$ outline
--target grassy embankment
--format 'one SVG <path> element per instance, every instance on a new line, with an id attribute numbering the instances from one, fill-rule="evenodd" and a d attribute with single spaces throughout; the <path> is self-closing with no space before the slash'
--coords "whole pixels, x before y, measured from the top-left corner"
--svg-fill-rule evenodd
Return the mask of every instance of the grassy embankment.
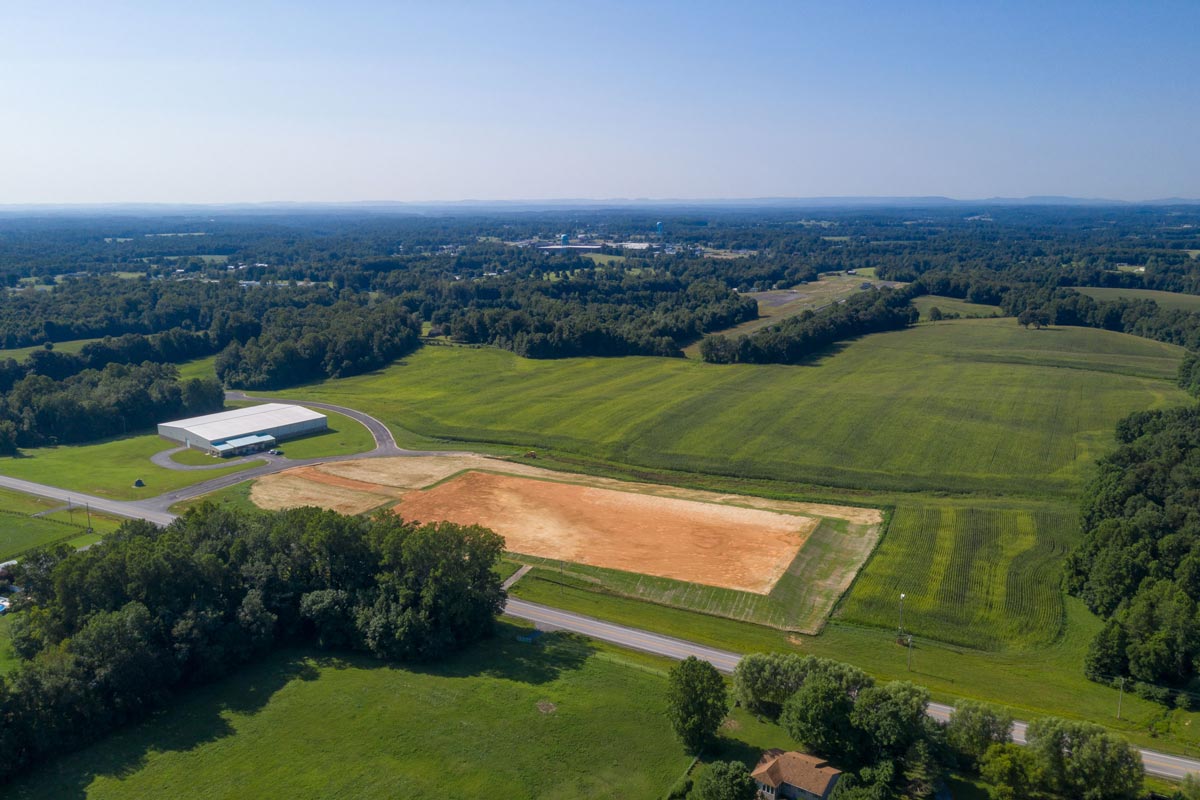
<path id="1" fill-rule="evenodd" d="M 1120 299 L 1143 300 L 1152 300 L 1160 306 L 1167 309 L 1189 311 L 1200 311 L 1200 295 L 1195 295 L 1155 290 L 1123 288 L 1091 287 L 1073 287 L 1077 291 L 1101 302 L 1107 302 Z"/>
<path id="2" fill-rule="evenodd" d="M 165 713 L 57 762 L 6 788 L 8 799 L 74 796 L 93 798 L 228 798 L 493 796 L 511 798 L 558 797 L 662 797 L 690 763 L 665 719 L 665 662 L 598 646 L 575 637 L 549 634 L 533 645 L 515 641 L 524 628 L 505 624 L 497 637 L 444 662 L 409 669 L 354 655 L 331 656 L 307 651 L 282 651 L 222 682 L 191 691 Z M 739 714 L 723 750 L 746 759 L 756 757 L 763 747 L 790 744 L 781 731 Z"/>

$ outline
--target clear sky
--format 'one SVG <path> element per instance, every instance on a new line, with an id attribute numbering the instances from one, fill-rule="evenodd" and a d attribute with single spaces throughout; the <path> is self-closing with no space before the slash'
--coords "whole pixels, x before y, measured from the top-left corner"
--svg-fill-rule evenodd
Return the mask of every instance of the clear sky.
<path id="1" fill-rule="evenodd" d="M 1200 195 L 1200 2 L 979 2 L 975 0 L 859 2 L 446 2 L 59 2 L 6 3 L 0 19 L 0 203 L 317 201 L 596 198 L 725 198 L 850 195 L 944 195 L 967 198 L 1052 194 L 1133 199 Z"/>

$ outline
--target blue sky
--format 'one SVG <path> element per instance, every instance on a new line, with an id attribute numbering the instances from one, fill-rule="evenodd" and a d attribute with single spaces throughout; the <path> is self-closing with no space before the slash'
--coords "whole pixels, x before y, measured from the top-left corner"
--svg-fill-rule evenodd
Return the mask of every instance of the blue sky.
<path id="1" fill-rule="evenodd" d="M 1200 2 L 889 2 L 393 3 L 351 2 L 61 3 L 50 1 L 6 6 L 0 27 L 0 203 L 424 200 L 566 198 L 722 198 L 851 195 L 1017 196 L 1051 194 L 1132 199 L 1200 195 Z"/>

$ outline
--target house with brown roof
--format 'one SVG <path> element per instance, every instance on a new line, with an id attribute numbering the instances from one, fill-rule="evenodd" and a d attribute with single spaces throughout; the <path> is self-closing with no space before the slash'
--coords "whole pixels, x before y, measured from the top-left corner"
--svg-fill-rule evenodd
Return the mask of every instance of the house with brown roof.
<path id="1" fill-rule="evenodd" d="M 824 760 L 800 752 L 772 749 L 765 752 L 751 774 L 758 787 L 760 797 L 770 800 L 784 799 L 789 800 L 827 800 L 841 775 L 841 771 L 831 766 Z"/>

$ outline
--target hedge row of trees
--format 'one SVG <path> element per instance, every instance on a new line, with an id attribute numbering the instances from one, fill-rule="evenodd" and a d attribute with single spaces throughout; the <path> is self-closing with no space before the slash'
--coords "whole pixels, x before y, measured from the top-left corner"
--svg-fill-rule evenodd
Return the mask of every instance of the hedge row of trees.
<path id="1" fill-rule="evenodd" d="M 214 360 L 217 376 L 225 386 L 253 389 L 279 388 L 328 377 L 346 377 L 381 367 L 410 352 L 419 345 L 421 321 L 394 301 L 376 303 L 342 301 L 332 306 L 313 306 L 303 309 L 281 308 L 272 312 L 263 323 L 261 333 L 244 344 L 232 343 Z"/>
<path id="2" fill-rule="evenodd" d="M 19 380 L 0 398 L 0 454 L 14 455 L 19 447 L 77 443 L 140 430 L 148 421 L 210 413 L 223 408 L 223 389 L 217 381 L 210 379 L 179 380 L 177 367 L 147 362 L 140 365 L 111 364 L 101 370 L 89 369 L 60 381 L 35 373 Z"/>
<path id="3" fill-rule="evenodd" d="M 798 363 L 840 341 L 872 333 L 904 328 L 916 322 L 920 314 L 911 304 L 912 293 L 908 290 L 885 289 L 862 292 L 820 311 L 807 311 L 783 322 L 748 334 L 732 337 L 717 335 L 706 337 L 700 345 L 703 360 L 714 363 Z"/>
<path id="4" fill-rule="evenodd" d="M 0 392 L 9 391 L 17 381 L 27 376 L 38 375 L 59 381 L 89 369 L 100 370 L 111 364 L 177 363 L 209 355 L 218 351 L 239 335 L 250 336 L 257 332 L 259 326 L 255 324 L 252 329 L 229 331 L 230 337 L 218 339 L 208 332 L 198 332 L 175 328 L 157 335 L 125 334 L 119 337 L 108 337 L 86 344 L 76 353 L 65 353 L 54 350 L 51 343 L 33 352 L 21 362 L 11 358 L 0 361 Z"/>
<path id="5" fill-rule="evenodd" d="M 1047 717 L 1028 725 L 1026 749 L 1012 744 L 1012 718 L 994 707 L 972 702 L 961 703 L 945 726 L 928 717 L 929 692 L 904 681 L 878 684 L 855 667 L 819 658 L 790 653 L 748 654 L 734 671 L 734 697 L 741 705 L 780 724 L 810 751 L 846 771 L 833 794 L 837 800 L 877 800 L 932 797 L 948 767 L 980 772 L 993 786 L 993 797 L 1005 800 L 1048 797 L 1131 800 L 1140 796 L 1144 773 L 1138 753 L 1123 740 L 1094 725 Z"/>
<path id="6" fill-rule="evenodd" d="M 18 668 L 0 677 L 0 780 L 10 777 L 34 762 L 75 749 L 125 723 L 139 719 L 187 687 L 214 680 L 281 644 L 311 641 L 324 648 L 361 650 L 386 659 L 427 660 L 440 658 L 490 633 L 505 596 L 494 568 L 504 546 L 500 536 L 479 526 L 416 525 L 386 512 L 367 520 L 312 508 L 275 513 L 241 513 L 204 504 L 163 529 L 141 522 L 128 522 L 101 543 L 81 553 L 64 546 L 32 552 L 16 567 L 16 581 L 26 589 L 10 623 L 13 647 L 22 660 Z"/>

